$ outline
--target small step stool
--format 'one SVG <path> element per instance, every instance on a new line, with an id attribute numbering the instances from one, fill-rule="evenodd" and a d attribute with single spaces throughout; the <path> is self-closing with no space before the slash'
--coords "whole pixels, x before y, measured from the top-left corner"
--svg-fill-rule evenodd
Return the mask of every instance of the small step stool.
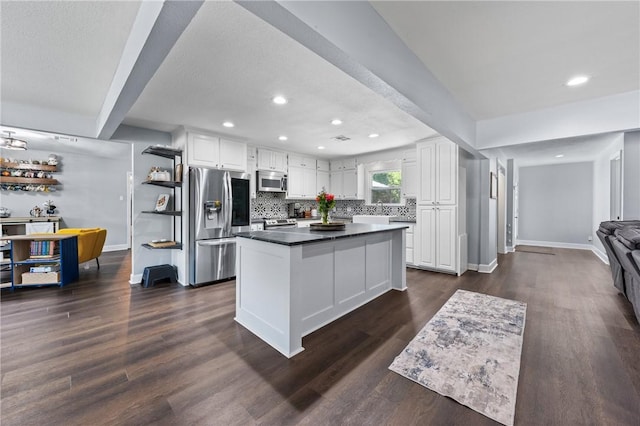
<path id="1" fill-rule="evenodd" d="M 145 267 L 141 283 L 144 289 L 154 285 L 158 282 L 164 280 L 170 280 L 171 283 L 177 283 L 177 274 L 176 267 L 172 265 L 166 264 L 161 265 Z"/>

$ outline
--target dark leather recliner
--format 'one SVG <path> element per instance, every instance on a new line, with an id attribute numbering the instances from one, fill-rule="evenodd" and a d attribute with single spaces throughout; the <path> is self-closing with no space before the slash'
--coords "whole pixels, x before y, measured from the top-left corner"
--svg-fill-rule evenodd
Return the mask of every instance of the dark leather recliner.
<path id="1" fill-rule="evenodd" d="M 628 298 L 625 282 L 624 273 L 620 262 L 613 248 L 612 240 L 616 240 L 615 231 L 621 229 L 626 226 L 631 226 L 640 227 L 640 220 L 631 220 L 629 221 L 606 221 L 601 223 L 596 233 L 598 237 L 601 241 L 605 249 L 609 262 L 614 286 L 624 295 Z"/>
<path id="2" fill-rule="evenodd" d="M 620 263 L 624 280 L 625 290 L 625 294 L 627 298 L 633 306 L 637 320 L 640 322 L 640 271 L 639 266 L 633 258 L 640 258 L 638 254 L 640 251 L 640 228 L 629 225 L 615 231 L 615 238 L 611 239 L 611 243 L 616 256 Z"/>

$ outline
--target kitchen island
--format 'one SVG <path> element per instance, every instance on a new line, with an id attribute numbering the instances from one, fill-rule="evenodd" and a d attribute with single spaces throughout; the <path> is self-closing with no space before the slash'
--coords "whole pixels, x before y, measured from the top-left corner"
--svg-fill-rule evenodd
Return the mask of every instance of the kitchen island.
<path id="1" fill-rule="evenodd" d="M 404 291 L 406 286 L 405 251 L 405 230 L 407 226 L 402 224 L 382 225 L 358 224 L 347 224 L 344 231 L 314 231 L 307 228 L 296 228 L 273 231 L 259 231 L 236 234 L 236 313 L 235 320 L 289 358 L 304 350 L 302 346 L 302 337 L 341 317 L 392 289 Z"/>

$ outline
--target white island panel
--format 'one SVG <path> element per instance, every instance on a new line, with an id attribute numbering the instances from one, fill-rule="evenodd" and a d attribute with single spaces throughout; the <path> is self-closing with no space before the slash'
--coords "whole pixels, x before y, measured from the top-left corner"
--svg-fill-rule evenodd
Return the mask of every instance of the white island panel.
<path id="1" fill-rule="evenodd" d="M 236 301 L 236 321 L 264 340 L 287 357 L 291 357 L 303 350 L 302 337 L 335 320 L 392 289 L 402 290 L 406 289 L 404 229 L 394 229 L 387 232 L 373 233 L 311 243 L 287 245 L 243 237 L 237 238 L 236 277 L 237 296 Z"/>

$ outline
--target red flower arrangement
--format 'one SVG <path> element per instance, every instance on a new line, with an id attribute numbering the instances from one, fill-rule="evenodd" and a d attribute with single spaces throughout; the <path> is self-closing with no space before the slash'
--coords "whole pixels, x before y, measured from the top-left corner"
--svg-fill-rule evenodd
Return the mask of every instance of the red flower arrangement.
<path id="1" fill-rule="evenodd" d="M 316 200 L 318 203 L 318 211 L 320 212 L 323 224 L 328 224 L 328 214 L 331 209 L 335 207 L 336 203 L 334 195 L 326 192 L 323 187 L 323 190 L 317 195 Z"/>

